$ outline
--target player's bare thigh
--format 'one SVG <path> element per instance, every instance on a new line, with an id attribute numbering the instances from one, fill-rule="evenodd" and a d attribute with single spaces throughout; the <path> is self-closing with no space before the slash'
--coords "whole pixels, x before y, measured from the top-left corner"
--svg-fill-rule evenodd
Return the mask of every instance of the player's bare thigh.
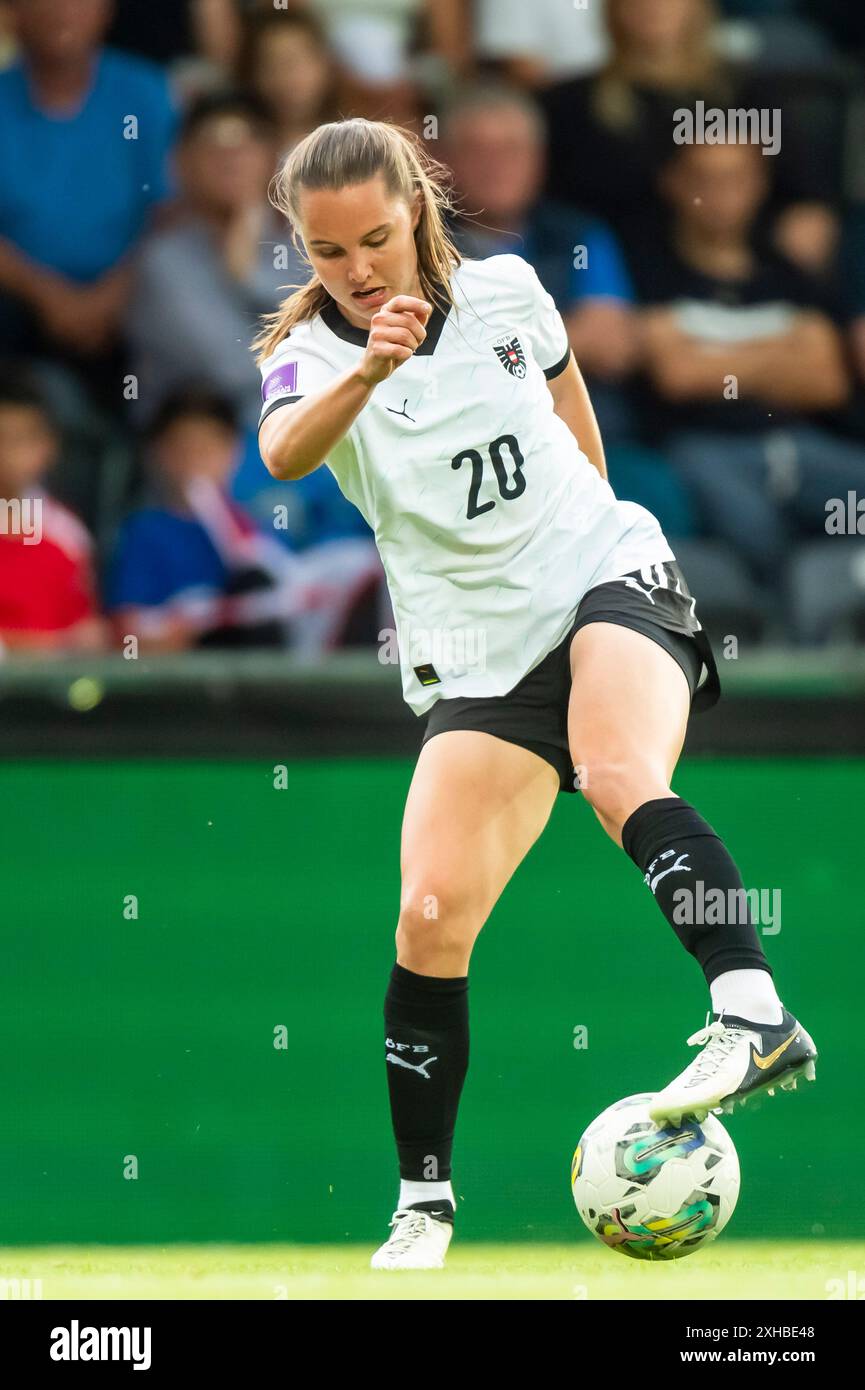
<path id="1" fill-rule="evenodd" d="M 569 744 L 574 765 L 581 770 L 582 791 L 611 837 L 621 845 L 621 827 L 630 814 L 647 800 L 673 795 L 670 783 L 685 737 L 690 707 L 690 690 L 686 676 L 673 656 L 657 643 L 642 634 L 616 624 L 593 621 L 574 635 L 570 651 L 572 683 L 568 717 Z"/>
<path id="2" fill-rule="evenodd" d="M 402 828 L 400 917 L 396 935 L 398 963 L 417 973 L 445 977 L 465 976 L 475 939 L 512 874 L 547 824 L 560 781 L 554 768 L 534 753 L 486 733 L 456 729 L 438 734 L 423 744 L 408 795 Z"/>

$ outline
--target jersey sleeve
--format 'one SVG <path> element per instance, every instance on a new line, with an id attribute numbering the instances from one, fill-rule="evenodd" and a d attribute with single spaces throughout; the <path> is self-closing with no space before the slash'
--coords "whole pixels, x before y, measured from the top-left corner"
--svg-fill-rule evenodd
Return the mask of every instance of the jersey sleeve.
<path id="1" fill-rule="evenodd" d="M 528 296 L 527 332 L 535 359 L 541 367 L 547 380 L 555 379 L 567 367 L 571 354 L 567 329 L 552 297 L 544 288 L 534 268 L 520 257 L 513 256 L 513 260 L 519 264 Z"/>
<path id="2" fill-rule="evenodd" d="M 308 341 L 302 331 L 294 330 L 272 355 L 261 363 L 262 388 L 262 406 L 258 428 L 274 410 L 293 403 L 310 393 L 329 385 L 339 374 L 339 369 L 313 344 Z"/>

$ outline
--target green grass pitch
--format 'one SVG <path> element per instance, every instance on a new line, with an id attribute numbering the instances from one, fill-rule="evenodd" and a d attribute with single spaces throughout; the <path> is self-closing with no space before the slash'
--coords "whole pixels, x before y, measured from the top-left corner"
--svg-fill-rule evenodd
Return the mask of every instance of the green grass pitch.
<path id="1" fill-rule="evenodd" d="M 850 1273 L 860 1279 L 865 1261 L 863 1243 L 728 1241 L 669 1264 L 642 1264 L 577 1239 L 573 1246 L 548 1244 L 453 1244 L 445 1270 L 413 1273 L 369 1271 L 370 1246 L 200 1245 L 157 1247 L 61 1246 L 6 1248 L 0 1251 L 0 1287 L 5 1279 L 6 1298 L 19 1296 L 28 1279 L 31 1298 L 38 1291 L 43 1299 L 300 1300 L 655 1300 L 704 1299 L 775 1300 L 849 1297 Z"/>

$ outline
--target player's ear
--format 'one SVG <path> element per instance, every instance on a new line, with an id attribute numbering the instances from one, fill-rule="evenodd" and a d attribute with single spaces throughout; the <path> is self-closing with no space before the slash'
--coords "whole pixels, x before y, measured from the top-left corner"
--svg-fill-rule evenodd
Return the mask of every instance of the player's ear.
<path id="1" fill-rule="evenodd" d="M 411 226 L 413 232 L 417 230 L 423 208 L 423 196 L 420 190 L 416 190 L 414 195 L 411 213 Z"/>

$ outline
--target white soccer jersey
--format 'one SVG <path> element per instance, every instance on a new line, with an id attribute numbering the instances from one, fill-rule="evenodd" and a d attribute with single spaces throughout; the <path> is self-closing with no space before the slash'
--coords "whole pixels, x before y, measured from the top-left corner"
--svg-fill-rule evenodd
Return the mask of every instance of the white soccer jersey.
<path id="1" fill-rule="evenodd" d="M 462 263 L 451 280 L 456 305 L 447 313 L 434 308 L 421 348 L 377 387 L 351 428 L 326 461 L 345 496 L 358 507 L 375 534 L 394 610 L 404 697 L 418 715 L 441 698 L 505 695 L 563 639 L 586 590 L 642 566 L 675 558 L 655 518 L 637 504 L 617 500 L 555 411 L 547 382 L 566 368 L 570 354 L 564 322 L 530 265 L 511 253 Z M 297 327 L 262 365 L 262 417 L 322 388 L 361 360 L 368 332 L 351 326 L 332 302 L 317 317 Z"/>

